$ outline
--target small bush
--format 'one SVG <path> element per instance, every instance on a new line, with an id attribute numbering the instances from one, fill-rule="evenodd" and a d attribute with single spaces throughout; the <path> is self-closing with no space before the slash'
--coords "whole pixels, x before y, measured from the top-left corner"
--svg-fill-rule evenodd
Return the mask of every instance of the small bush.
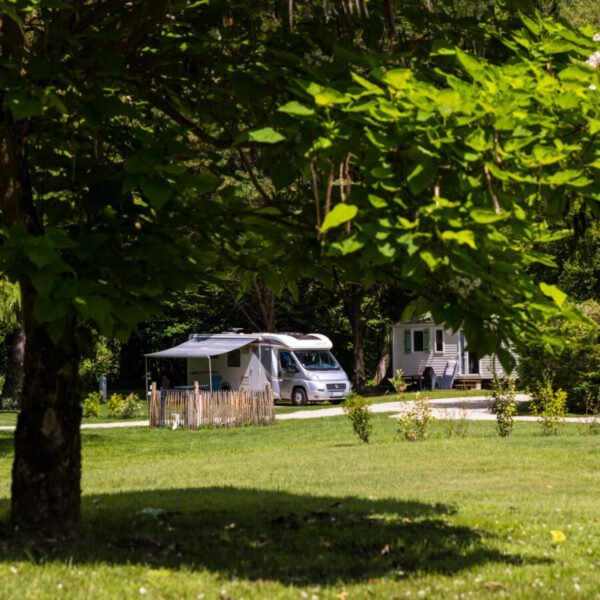
<path id="1" fill-rule="evenodd" d="M 408 441 L 415 441 L 424 440 L 428 434 L 434 418 L 431 413 L 432 413 L 428 396 L 421 397 L 417 392 L 414 403 L 407 409 L 397 421 L 399 427 L 397 432 Z"/>
<path id="2" fill-rule="evenodd" d="M 83 417 L 98 417 L 100 413 L 101 394 L 98 392 L 91 392 L 85 399 L 83 403 Z"/>
<path id="3" fill-rule="evenodd" d="M 468 410 L 466 402 L 462 402 L 460 406 L 460 412 L 458 418 L 451 418 L 452 416 L 447 409 L 444 411 L 445 427 L 446 433 L 448 437 L 466 437 L 469 429 Z"/>
<path id="4" fill-rule="evenodd" d="M 125 397 L 123 395 L 115 393 L 111 395 L 107 402 L 107 408 L 109 416 L 119 418 L 132 418 L 135 414 L 139 406 L 139 398 L 137 394 L 132 393 Z"/>
<path id="5" fill-rule="evenodd" d="M 596 396 L 595 399 L 590 393 L 586 400 L 586 410 L 585 414 L 588 419 L 587 426 L 587 433 L 590 435 L 600 435 L 600 396 Z"/>
<path id="6" fill-rule="evenodd" d="M 551 380 L 546 376 L 542 382 L 538 382 L 532 394 L 533 398 L 531 404 L 533 413 L 540 418 L 540 421 L 543 435 L 557 435 L 559 427 L 563 422 L 566 414 L 566 404 L 567 396 L 566 392 L 561 389 L 554 391 Z"/>
<path id="7" fill-rule="evenodd" d="M 354 432 L 363 443 L 368 443 L 372 429 L 371 417 L 372 415 L 368 407 L 368 401 L 363 397 L 355 393 L 351 393 L 345 401 L 343 407 L 345 413 L 349 418 L 352 424 Z"/>
<path id="8" fill-rule="evenodd" d="M 405 392 L 408 387 L 408 383 L 404 379 L 404 371 L 401 369 L 396 369 L 394 377 L 387 379 L 393 387 L 399 400 L 402 400 Z"/>
<path id="9" fill-rule="evenodd" d="M 515 380 L 510 378 L 501 379 L 494 377 L 490 395 L 493 401 L 491 410 L 496 416 L 496 423 L 498 434 L 502 437 L 507 437 L 511 435 L 513 428 L 513 418 L 517 411 L 515 396 Z"/>

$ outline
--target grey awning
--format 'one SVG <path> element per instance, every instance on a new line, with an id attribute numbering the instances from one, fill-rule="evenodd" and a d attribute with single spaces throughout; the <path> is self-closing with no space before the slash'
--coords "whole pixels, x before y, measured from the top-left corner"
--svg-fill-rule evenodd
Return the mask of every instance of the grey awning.
<path id="1" fill-rule="evenodd" d="M 218 336 L 195 336 L 195 337 L 179 345 L 169 349 L 144 355 L 148 357 L 183 358 L 204 357 L 214 356 L 226 353 L 238 349 L 251 343 L 257 340 L 257 337 L 237 337 L 226 338 Z"/>

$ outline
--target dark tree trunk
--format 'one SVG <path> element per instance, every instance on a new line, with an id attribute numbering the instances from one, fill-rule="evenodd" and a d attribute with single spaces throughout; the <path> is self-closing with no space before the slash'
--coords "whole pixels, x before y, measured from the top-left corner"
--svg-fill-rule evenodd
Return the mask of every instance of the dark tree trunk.
<path id="1" fill-rule="evenodd" d="M 9 352 L 6 375 L 1 394 L 3 400 L 11 400 L 17 407 L 21 407 L 21 396 L 23 384 L 23 377 L 25 345 L 25 335 L 23 326 L 22 325 L 8 337 Z"/>
<path id="2" fill-rule="evenodd" d="M 79 429 L 81 416 L 78 391 L 78 353 L 73 324 L 66 324 L 62 340 L 57 344 L 53 343 L 44 327 L 37 322 L 34 315 L 36 292 L 28 278 L 24 277 L 20 280 L 25 341 L 24 370 L 25 375 L 21 399 L 21 407 L 14 439 L 15 453 L 12 474 L 12 494 L 11 503 L 13 523 L 21 528 L 52 533 L 67 533 L 79 519 L 81 458 Z M 16 225 L 24 226 L 30 235 L 43 235 L 43 228 L 37 217 L 30 183 L 27 150 L 28 124 L 26 118 L 15 123 L 6 109 L 0 118 L 0 195 L 1 217 L 7 230 Z M 14 47 L 18 48 L 18 39 L 22 34 L 10 19 L 0 20 L 0 31 L 6 40 L 11 36 L 17 39 Z"/>
<path id="3" fill-rule="evenodd" d="M 345 285 L 342 291 L 345 309 L 351 325 L 353 342 L 353 371 L 352 382 L 354 390 L 360 393 L 364 390 L 366 379 L 364 359 L 364 350 L 365 322 L 363 316 L 362 305 L 365 293 L 361 284 L 355 283 L 351 283 Z"/>
<path id="4" fill-rule="evenodd" d="M 80 435 L 81 408 L 79 403 L 78 354 L 74 328 L 68 325 L 61 341 L 55 346 L 44 328 L 35 322 L 33 315 L 35 292 L 27 280 L 22 285 L 24 324 L 26 340 L 25 361 L 25 379 L 22 394 L 22 405 L 15 434 L 15 455 L 12 474 L 12 521 L 18 527 L 49 533 L 66 533 L 77 524 L 80 514 L 80 492 L 81 458 Z"/>

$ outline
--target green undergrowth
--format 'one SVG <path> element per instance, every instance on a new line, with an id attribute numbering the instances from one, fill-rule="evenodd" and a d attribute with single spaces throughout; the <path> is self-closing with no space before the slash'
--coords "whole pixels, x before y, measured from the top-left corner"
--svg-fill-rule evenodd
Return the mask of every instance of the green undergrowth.
<path id="1" fill-rule="evenodd" d="M 298 598 L 487 597 L 524 598 L 561 597 L 597 598 L 600 593 L 599 483 L 600 445 L 596 436 L 583 435 L 581 426 L 566 424 L 558 437 L 542 437 L 536 423 L 516 423 L 512 437 L 499 439 L 493 422 L 472 422 L 467 438 L 447 438 L 443 421 L 434 423 L 429 439 L 420 443 L 400 440 L 394 419 L 375 414 L 373 434 L 368 445 L 356 441 L 346 417 L 277 423 L 268 427 L 202 431 L 133 429 L 83 431 L 83 520 L 80 534 L 67 542 L 33 540 L 11 532 L 6 522 L 0 531 L 0 573 L 4 598 L 132 598 Z M 0 434 L 0 512 L 8 515 L 12 439 L 7 432 Z"/>
<path id="2" fill-rule="evenodd" d="M 131 418 L 127 419 L 111 416 L 108 412 L 106 404 L 100 404 L 100 413 L 98 417 L 85 417 L 81 420 L 83 424 L 94 423 L 105 423 L 136 420 L 143 420 L 148 419 L 148 413 L 147 404 L 140 402 Z M 16 425 L 18 411 L 14 410 L 2 410 L 0 413 L 0 426 L 11 426 Z"/>

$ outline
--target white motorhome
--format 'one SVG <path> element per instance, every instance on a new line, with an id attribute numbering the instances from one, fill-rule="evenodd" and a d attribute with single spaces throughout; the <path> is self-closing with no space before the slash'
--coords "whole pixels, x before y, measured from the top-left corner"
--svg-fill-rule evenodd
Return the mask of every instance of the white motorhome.
<path id="1" fill-rule="evenodd" d="M 187 384 L 192 385 L 197 381 L 202 387 L 212 390 L 230 390 L 245 389 L 254 391 L 263 390 L 267 385 L 271 387 L 274 398 L 291 400 L 293 404 L 301 405 L 311 401 L 342 400 L 351 388 L 348 377 L 331 352 L 332 344 L 330 339 L 321 334 L 279 333 L 262 333 L 244 334 L 227 332 L 219 334 L 192 334 L 185 343 L 170 349 L 146 355 L 157 358 L 185 358 L 187 362 Z"/>

